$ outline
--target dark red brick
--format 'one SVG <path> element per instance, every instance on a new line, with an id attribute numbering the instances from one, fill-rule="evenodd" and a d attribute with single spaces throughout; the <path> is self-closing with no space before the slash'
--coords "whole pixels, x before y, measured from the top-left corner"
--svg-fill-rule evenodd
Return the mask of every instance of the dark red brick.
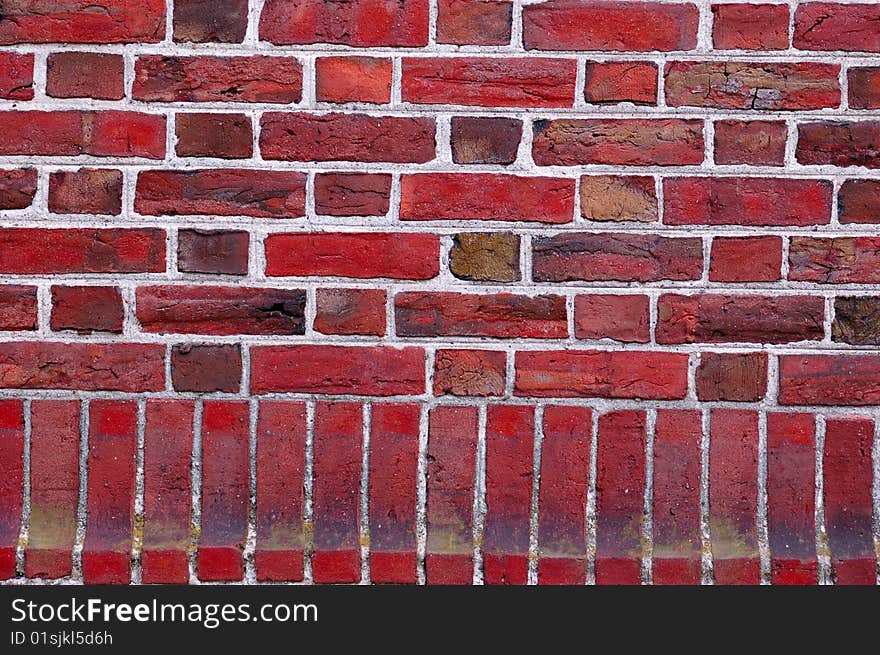
<path id="1" fill-rule="evenodd" d="M 174 389 L 183 392 L 209 393 L 214 392 L 239 393 L 243 369 L 239 344 L 205 345 L 182 344 L 173 346 L 171 356 L 171 377 Z"/>
<path id="2" fill-rule="evenodd" d="M 824 355 L 800 354 L 796 355 L 781 355 L 779 359 L 779 403 L 785 405 L 875 405 L 880 403 L 880 357 L 872 354 L 850 354 Z"/>
<path id="3" fill-rule="evenodd" d="M 338 173 L 318 173 L 315 177 L 315 209 L 318 214 L 337 216 L 385 216 L 389 210 L 392 177 L 388 174 Z"/>
<path id="4" fill-rule="evenodd" d="M 25 169 L 0 169 L 0 210 L 25 209 L 32 205 L 36 191 L 37 183 L 37 170 L 32 168 Z"/>
<path id="5" fill-rule="evenodd" d="M 767 389 L 768 373 L 768 358 L 766 353 L 727 353 L 703 352 L 696 373 L 696 388 L 699 401 L 710 401 L 757 402 L 764 398 Z"/>
<path id="6" fill-rule="evenodd" d="M 50 325 L 52 330 L 75 330 L 81 333 L 89 333 L 93 331 L 101 331 L 119 333 L 123 332 L 124 310 L 120 288 L 104 286 L 53 286 L 51 290 L 52 310 Z"/>
<path id="7" fill-rule="evenodd" d="M 728 165 L 783 166 L 784 162 L 788 133 L 786 124 L 781 121 L 747 121 L 721 120 L 715 122 L 714 158 L 717 165 Z"/>
<path id="8" fill-rule="evenodd" d="M 57 214 L 100 214 L 117 216 L 121 213 L 123 178 L 122 172 L 114 169 L 102 169 L 82 168 L 77 171 L 60 171 L 51 173 L 49 180 L 48 208 L 50 212 Z"/>
<path id="9" fill-rule="evenodd" d="M 24 466 L 24 425 L 23 404 L 21 400 L 1 400 L 0 405 L 0 460 L 3 464 L 4 473 L 0 480 L 0 580 L 8 580 L 14 578 L 16 573 L 16 550 L 18 545 L 22 514 Z"/>
<path id="10" fill-rule="evenodd" d="M 173 37 L 175 42 L 189 42 L 204 43 L 209 42 L 240 43 L 244 40 L 248 19 L 248 0 L 174 0 Z"/>
<path id="11" fill-rule="evenodd" d="M 756 236 L 752 237 L 714 237 L 711 246 L 709 280 L 715 282 L 773 282 L 780 279 L 782 262 L 782 238 L 777 236 Z"/>
<path id="12" fill-rule="evenodd" d="M 381 289 L 361 289 L 339 288 L 337 289 L 317 289 L 316 294 L 316 313 L 314 321 L 314 329 L 323 334 L 358 335 L 384 336 L 386 331 L 386 292 Z"/>
<path id="13" fill-rule="evenodd" d="M 245 231 L 212 231 L 192 229 L 185 229 L 178 232 L 177 268 L 180 272 L 226 275 L 246 275 L 248 271 L 249 247 L 249 234 Z"/>
<path id="14" fill-rule="evenodd" d="M 194 113 L 179 113 L 175 115 L 176 145 L 176 154 L 181 157 L 214 157 L 230 159 L 250 158 L 253 153 L 253 133 L 250 116 L 241 114 Z"/>
<path id="15" fill-rule="evenodd" d="M 880 139 L 880 121 L 827 121 L 829 122 L 803 123 L 798 124 L 798 140 L 795 154 L 798 163 L 808 165 L 830 165 L 842 167 L 859 166 L 871 169 L 880 168 L 880 151 L 875 147 Z"/>
<path id="16" fill-rule="evenodd" d="M 880 67 L 853 67 L 848 70 L 848 104 L 851 109 L 880 109 Z"/>
<path id="17" fill-rule="evenodd" d="M 0 290 L 0 330 L 16 331 L 21 330 L 35 330 L 37 326 L 37 288 L 32 286 L 8 285 L 1 285 Z"/>
<path id="18" fill-rule="evenodd" d="M 880 223 L 880 180 L 871 180 L 867 179 L 861 180 L 852 179 L 843 181 L 838 194 L 839 222 L 844 223 Z"/>
<path id="19" fill-rule="evenodd" d="M 51 97 L 62 98 L 92 98 L 102 100 L 121 100 L 125 97 L 124 64 L 123 56 L 116 54 L 85 52 L 58 52 L 47 55 L 46 94 Z"/>
<path id="20" fill-rule="evenodd" d="M 19 54 L 11 52 L 2 52 L 0 56 L 0 98 L 8 100 L 30 100 L 34 98 L 33 81 L 34 54 Z"/>
<path id="21" fill-rule="evenodd" d="M 516 159 L 522 133 L 522 121 L 518 119 L 499 117 L 482 117 L 454 116 L 451 120 L 451 145 L 453 161 L 458 164 L 512 164 Z"/>

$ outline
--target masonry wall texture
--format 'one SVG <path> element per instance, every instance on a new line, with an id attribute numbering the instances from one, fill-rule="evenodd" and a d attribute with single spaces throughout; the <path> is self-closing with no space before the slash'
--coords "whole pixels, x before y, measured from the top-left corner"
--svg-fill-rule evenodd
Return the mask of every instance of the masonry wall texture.
<path id="1" fill-rule="evenodd" d="M 0 579 L 12 584 L 244 582 L 491 584 L 877 584 L 880 547 L 880 13 L 876 1 L 548 0 L 0 0 Z"/>

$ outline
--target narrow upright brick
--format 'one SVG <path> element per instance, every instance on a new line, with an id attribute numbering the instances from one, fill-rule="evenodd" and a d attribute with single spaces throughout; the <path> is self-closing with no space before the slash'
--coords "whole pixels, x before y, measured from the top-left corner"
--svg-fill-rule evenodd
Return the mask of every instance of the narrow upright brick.
<path id="1" fill-rule="evenodd" d="M 314 549 L 311 557 L 313 578 L 316 583 L 353 583 L 361 580 L 360 543 L 359 527 L 360 517 L 360 488 L 363 436 L 363 406 L 358 403 L 339 403 L 321 402 L 316 405 L 314 434 L 313 477 Z"/>
<path id="2" fill-rule="evenodd" d="M 872 536 L 872 445 L 874 434 L 874 421 L 868 417 L 851 416 L 827 419 L 823 459 L 825 523 L 831 557 L 832 575 L 837 585 L 876 585 L 877 565 Z"/>
<path id="3" fill-rule="evenodd" d="M 760 568 L 757 529 L 758 475 L 758 416 L 756 412 L 746 410 L 712 409 L 711 414 L 709 468 L 709 522 L 715 583 L 721 585 L 739 584 L 756 585 L 760 583 Z"/>
<path id="4" fill-rule="evenodd" d="M 587 562 L 586 514 L 592 435 L 592 410 L 586 407 L 549 406 L 544 408 L 539 497 L 538 540 L 539 551 L 538 572 L 538 584 L 580 585 L 585 583 Z"/>
<path id="5" fill-rule="evenodd" d="M 248 19 L 248 0 L 174 0 L 173 37 L 175 42 L 187 42 L 204 43 L 208 42 L 241 43 L 245 36 Z"/>
<path id="6" fill-rule="evenodd" d="M 815 531 L 815 420 L 812 414 L 772 412 L 767 414 L 767 514 L 768 534 L 771 558 L 771 580 L 773 584 L 816 584 L 818 571 Z"/>
<path id="7" fill-rule="evenodd" d="M 693 410 L 660 409 L 656 415 L 653 454 L 653 584 L 700 584 L 701 574 L 701 525 L 700 521 L 702 412 Z"/>
<path id="8" fill-rule="evenodd" d="M 462 406 L 437 406 L 430 411 L 427 463 L 427 506 L 426 515 L 427 531 L 426 554 L 426 580 L 428 584 L 471 584 L 473 576 L 473 535 L 472 531 L 478 431 L 478 408 Z"/>
<path id="9" fill-rule="evenodd" d="M 268 401 L 260 403 L 257 429 L 256 478 L 256 543 L 254 555 L 257 579 L 266 582 L 301 581 L 304 574 L 304 552 L 306 545 L 306 532 L 304 522 L 304 478 L 306 451 L 306 409 L 303 403 L 280 401 Z"/>
<path id="10" fill-rule="evenodd" d="M 122 100 L 125 94 L 124 69 L 123 55 L 115 54 L 84 52 L 58 52 L 47 55 L 46 94 L 51 97 L 60 98 L 90 98 L 102 100 Z"/>
<path id="11" fill-rule="evenodd" d="M 418 404 L 399 404 L 377 403 L 372 405 L 371 420 L 369 497 L 370 577 L 374 583 L 416 583 L 416 501 L 419 440 L 420 408 Z"/>
<path id="12" fill-rule="evenodd" d="M 642 533 L 646 472 L 645 459 L 646 437 L 646 415 L 644 411 L 630 410 L 619 410 L 600 415 L 599 420 L 596 495 L 597 529 L 595 573 L 596 583 L 602 585 L 640 585 L 640 571 L 642 552 Z"/>
<path id="13" fill-rule="evenodd" d="M 87 520 L 85 541 L 82 553 L 82 571 L 84 584 L 128 584 L 130 580 L 130 563 L 133 535 L 138 418 L 136 401 L 92 400 L 89 406 Z"/>
<path id="14" fill-rule="evenodd" d="M 249 492 L 249 404 L 243 401 L 206 401 L 203 406 L 202 423 L 202 492 L 201 529 L 198 542 L 197 563 L 199 581 L 240 581 L 244 574 L 243 550 L 247 539 Z"/>
<path id="15" fill-rule="evenodd" d="M 192 499 L 190 463 L 193 446 L 194 422 L 194 401 L 166 399 L 151 399 L 147 401 L 144 435 L 144 492 L 143 540 L 141 557 L 142 579 L 144 583 L 167 583 L 186 584 L 189 579 L 189 551 L 191 538 Z"/>
<path id="16" fill-rule="evenodd" d="M 512 3 L 506 0 L 439 0 L 437 19 L 437 42 L 443 44 L 466 45 L 507 45 L 511 40 Z"/>
<path id="17" fill-rule="evenodd" d="M 2 400 L 0 404 L 0 460 L 4 473 L 0 480 L 0 581 L 14 578 L 16 570 L 16 551 L 18 544 L 22 515 L 24 464 L 24 426 L 23 403 L 19 400 Z"/>

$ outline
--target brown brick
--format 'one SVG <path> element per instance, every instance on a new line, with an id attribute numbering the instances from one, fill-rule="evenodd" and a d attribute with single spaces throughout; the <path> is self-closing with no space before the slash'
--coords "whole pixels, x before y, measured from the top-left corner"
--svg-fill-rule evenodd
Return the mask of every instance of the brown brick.
<path id="1" fill-rule="evenodd" d="M 451 123 L 451 143 L 453 162 L 460 164 L 509 164 L 515 162 L 522 132 L 522 121 L 517 119 L 488 117 L 453 117 Z"/>
<path id="2" fill-rule="evenodd" d="M 119 215 L 121 211 L 123 176 L 120 170 L 83 168 L 76 171 L 64 171 L 54 172 L 50 176 L 48 206 L 50 212 L 60 214 L 96 214 Z"/>
<path id="3" fill-rule="evenodd" d="M 50 54 L 47 59 L 47 69 L 46 92 L 48 96 L 60 98 L 92 98 L 106 100 L 118 100 L 124 98 L 124 64 L 122 55 L 85 52 L 59 52 Z"/>
<path id="4" fill-rule="evenodd" d="M 506 355 L 503 351 L 439 349 L 435 354 L 434 367 L 433 390 L 434 395 L 475 396 L 499 396 L 504 393 L 506 373 Z"/>
<path id="5" fill-rule="evenodd" d="M 880 345 L 880 296 L 859 296 L 857 297 L 836 297 L 834 307 L 834 320 L 832 324 L 832 341 L 847 343 L 855 345 Z"/>
<path id="6" fill-rule="evenodd" d="M 218 392 L 237 393 L 240 389 L 242 369 L 240 346 L 236 344 L 216 345 L 203 345 L 183 344 L 173 346 L 171 358 L 171 370 L 173 387 L 176 391 L 205 393 Z"/>
<path id="7" fill-rule="evenodd" d="M 248 271 L 248 261 L 249 237 L 246 231 L 209 231 L 188 229 L 178 232 L 178 268 L 181 272 L 215 274 L 246 275 Z"/>
<path id="8" fill-rule="evenodd" d="M 379 289 L 318 289 L 316 293 L 316 315 L 314 321 L 314 330 L 324 334 L 385 336 L 386 328 L 386 291 Z"/>
<path id="9" fill-rule="evenodd" d="M 253 133 L 250 117 L 243 114 L 214 114 L 178 113 L 175 118 L 177 142 L 176 149 L 178 156 L 191 157 L 250 158 L 253 152 Z"/>
<path id="10" fill-rule="evenodd" d="M 520 281 L 521 277 L 519 266 L 520 244 L 519 237 L 511 233 L 458 233 L 454 238 L 453 246 L 450 253 L 450 270 L 455 277 L 467 280 L 504 282 Z"/>
<path id="11" fill-rule="evenodd" d="M 756 402 L 762 399 L 766 393 L 768 373 L 767 366 L 768 358 L 766 353 L 724 353 L 704 352 L 701 356 L 700 364 L 696 373 L 697 394 L 700 401 L 717 401 Z"/>
<path id="12" fill-rule="evenodd" d="M 493 0 L 439 0 L 437 20 L 437 42 L 443 44 L 468 45 L 505 45 L 511 42 L 512 2 Z"/>
<path id="13" fill-rule="evenodd" d="M 246 33 L 248 14 L 248 0 L 174 0 L 173 37 L 175 42 L 192 42 L 203 43 L 208 42 L 241 43 Z"/>
<path id="14" fill-rule="evenodd" d="M 581 215 L 586 219 L 596 221 L 623 221 L 652 222 L 658 220 L 658 205 L 654 179 L 650 177 L 631 177 L 600 175 L 581 176 L 580 185 Z"/>

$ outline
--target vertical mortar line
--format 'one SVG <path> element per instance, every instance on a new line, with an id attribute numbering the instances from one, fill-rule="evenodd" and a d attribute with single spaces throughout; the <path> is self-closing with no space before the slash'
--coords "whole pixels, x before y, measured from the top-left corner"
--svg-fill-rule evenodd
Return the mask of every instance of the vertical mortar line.
<path id="1" fill-rule="evenodd" d="M 139 326 L 136 315 L 136 287 L 133 285 L 119 286 L 123 307 L 123 321 L 122 334 L 130 338 L 137 334 Z"/>
<path id="2" fill-rule="evenodd" d="M 779 389 L 779 355 L 773 352 L 768 352 L 767 390 L 763 404 L 768 407 L 772 407 L 777 406 L 777 401 Z"/>
<path id="3" fill-rule="evenodd" d="M 511 45 L 513 49 L 518 51 L 524 49 L 523 36 L 522 16 L 523 10 L 522 0 L 513 0 L 512 6 L 511 23 Z"/>
<path id="4" fill-rule="evenodd" d="M 39 51 L 34 53 L 33 69 L 32 76 L 32 88 L 34 96 L 31 102 L 36 103 L 48 100 L 47 93 L 47 67 L 48 53 Z"/>
<path id="5" fill-rule="evenodd" d="M 317 54 L 308 54 L 304 53 L 298 60 L 302 67 L 302 91 L 300 105 L 301 108 L 315 109 L 317 105 L 316 72 L 316 64 Z"/>
<path id="6" fill-rule="evenodd" d="M 711 249 L 714 238 L 712 235 L 703 235 L 701 242 L 703 262 L 703 266 L 701 276 L 701 281 L 704 286 L 708 284 L 711 270 Z"/>
<path id="7" fill-rule="evenodd" d="M 792 118 L 786 121 L 787 133 L 784 161 L 784 166 L 785 170 L 789 171 L 798 166 L 796 156 L 796 152 L 798 137 L 798 125 L 797 120 Z"/>
<path id="8" fill-rule="evenodd" d="M 688 357 L 688 366 L 687 375 L 688 389 L 687 398 L 692 401 L 699 402 L 697 387 L 697 372 L 701 362 L 701 352 L 691 352 Z"/>
<path id="9" fill-rule="evenodd" d="M 166 118 L 166 152 L 164 160 L 165 163 L 169 163 L 169 160 L 174 160 L 176 157 L 177 136 L 176 131 L 176 112 L 172 109 L 168 109 L 163 112 Z"/>
<path id="10" fill-rule="evenodd" d="M 259 30 L 259 18 L 263 5 L 263 0 L 249 0 L 248 5 L 248 17 L 246 33 L 244 40 L 244 44 L 254 46 L 258 44 Z"/>
<path id="11" fill-rule="evenodd" d="M 256 498 L 257 490 L 256 486 L 257 448 L 257 430 L 259 415 L 259 401 L 255 398 L 249 398 L 249 491 L 247 537 L 245 548 L 243 553 L 245 570 L 245 583 L 250 584 L 256 583 L 255 555 L 256 541 Z"/>
<path id="12" fill-rule="evenodd" d="M 42 168 L 38 168 L 37 177 L 37 188 L 32 206 L 39 211 L 48 213 L 48 200 L 51 174 L 49 170 Z"/>
<path id="13" fill-rule="evenodd" d="M 657 408 L 648 408 L 646 412 L 645 476 L 645 484 L 643 504 L 643 519 L 641 525 L 641 541 L 642 545 L 641 574 L 642 584 L 653 585 L 653 485 L 654 475 L 653 462 L 657 412 Z"/>
<path id="14" fill-rule="evenodd" d="M 19 537 L 17 543 L 15 555 L 15 567 L 17 576 L 24 575 L 25 557 L 25 551 L 29 537 L 31 492 L 31 438 L 32 432 L 31 399 L 25 398 L 22 403 L 24 432 L 23 437 L 22 468 L 23 472 Z"/>
<path id="15" fill-rule="evenodd" d="M 132 540 L 131 573 L 131 583 L 137 585 L 142 584 L 142 555 L 144 532 L 144 514 L 145 472 L 144 468 L 145 462 L 145 452 L 146 406 L 147 402 L 145 398 L 139 398 L 137 402 L 137 444 L 135 490 L 134 513 L 134 528 Z"/>
<path id="16" fill-rule="evenodd" d="M 451 148 L 451 116 L 447 114 L 436 116 L 436 134 L 435 138 L 436 142 L 436 163 L 451 166 L 453 162 Z"/>
<path id="17" fill-rule="evenodd" d="M 534 123 L 529 114 L 523 114 L 519 116 L 522 124 L 522 130 L 519 144 L 517 150 L 516 158 L 514 164 L 509 168 L 519 170 L 534 170 L 535 166 L 532 156 L 532 150 L 534 135 Z"/>
<path id="18" fill-rule="evenodd" d="M 815 522 L 818 568 L 818 581 L 820 585 L 833 585 L 832 578 L 830 552 L 825 525 L 823 457 L 826 433 L 826 416 L 816 413 L 815 418 L 816 446 L 815 475 Z"/>
<path id="19" fill-rule="evenodd" d="M 663 176 L 659 174 L 655 176 L 655 193 L 657 201 L 657 226 L 663 225 L 664 221 L 664 193 Z"/>
<path id="20" fill-rule="evenodd" d="M 167 229 L 166 248 L 167 270 L 169 278 L 177 278 L 181 277 L 178 267 L 178 259 L 177 255 L 179 236 L 177 227 L 169 226 Z"/>
<path id="21" fill-rule="evenodd" d="M 600 407 L 594 406 L 591 413 L 591 423 L 590 427 L 591 433 L 589 461 L 589 477 L 586 508 L 586 577 L 585 584 L 590 585 L 595 585 L 595 569 L 597 534 L 597 519 L 596 515 L 597 503 L 596 493 L 597 485 L 597 472 Z"/>
<path id="22" fill-rule="evenodd" d="M 362 409 L 363 438 L 362 457 L 362 467 L 360 481 L 359 510 L 359 539 L 361 563 L 361 584 L 366 585 L 370 584 L 370 548 L 369 515 L 369 474 L 372 419 L 372 406 L 371 402 L 364 402 Z"/>
<path id="23" fill-rule="evenodd" d="M 174 345 L 170 343 L 165 345 L 164 361 L 165 391 L 170 392 L 174 392 L 173 379 L 173 374 L 172 357 Z"/>
<path id="24" fill-rule="evenodd" d="M 567 341 L 574 342 L 576 337 L 575 302 L 575 297 L 576 291 L 566 294 L 565 299 L 567 322 L 567 327 L 568 337 Z"/>
<path id="25" fill-rule="evenodd" d="M 789 276 L 790 266 L 790 260 L 789 262 L 791 237 L 787 235 L 782 235 L 781 238 L 782 251 L 781 256 L 782 257 L 781 264 L 781 271 L 780 276 L 783 281 L 787 280 Z"/>
<path id="26" fill-rule="evenodd" d="M 524 234 L 520 236 L 520 254 L 519 261 L 521 274 L 520 275 L 522 284 L 528 284 L 532 282 L 532 254 L 533 244 L 532 235 L 528 234 Z"/>
<path id="27" fill-rule="evenodd" d="M 514 349 L 507 352 L 505 363 L 505 389 L 504 396 L 507 398 L 512 398 L 515 392 L 516 371 L 515 370 L 516 350 Z"/>
<path id="28" fill-rule="evenodd" d="M 835 311 L 834 302 L 834 297 L 833 293 L 825 295 L 824 300 L 823 323 L 823 337 L 822 342 L 833 345 L 832 338 L 832 329 Z"/>
<path id="29" fill-rule="evenodd" d="M 386 325 L 385 336 L 388 338 L 392 338 L 396 336 L 396 327 L 394 297 L 395 299 L 395 288 L 389 285 L 386 289 L 385 313 Z"/>
<path id="30" fill-rule="evenodd" d="M 316 214 L 315 189 L 314 190 L 316 174 L 315 171 L 308 171 L 305 192 L 305 212 L 307 220 L 314 220 Z"/>
<path id="31" fill-rule="evenodd" d="M 317 314 L 317 289 L 311 285 L 305 288 L 306 293 L 306 297 L 304 309 L 304 322 L 305 326 L 304 331 L 304 336 L 314 338 L 316 335 L 314 328 L 314 324 Z"/>
<path id="32" fill-rule="evenodd" d="M 197 554 L 201 528 L 202 468 L 202 425 L 203 403 L 202 399 L 196 399 L 194 403 L 193 428 L 193 443 L 191 465 L 192 509 L 190 555 L 189 561 L 190 575 L 189 584 L 199 584 Z"/>
<path id="33" fill-rule="evenodd" d="M 133 98 L 133 86 L 135 78 L 135 65 L 137 54 L 133 52 L 126 46 L 123 52 L 123 102 L 130 102 Z"/>
<path id="34" fill-rule="evenodd" d="M 657 67 L 657 108 L 660 112 L 667 107 L 665 96 L 665 69 L 666 61 L 664 57 L 659 57 L 653 61 Z"/>
<path id="35" fill-rule="evenodd" d="M 39 334 L 44 336 L 49 334 L 51 330 L 51 284 L 37 286 L 37 329 Z"/>
<path id="36" fill-rule="evenodd" d="M 402 57 L 395 56 L 391 58 L 392 64 L 392 77 L 390 101 L 391 107 L 393 110 L 399 108 L 402 103 Z"/>
<path id="37" fill-rule="evenodd" d="M 528 561 L 528 570 L 527 585 L 536 585 L 538 581 L 539 537 L 539 501 L 541 465 L 543 438 L 543 427 L 544 405 L 539 404 L 535 407 L 534 420 L 533 463 L 532 491 L 530 505 L 530 515 Z"/>
<path id="38" fill-rule="evenodd" d="M 577 57 L 576 62 L 575 95 L 573 105 L 574 109 L 585 109 L 587 104 L 585 100 L 586 68 L 586 58 L 582 57 Z"/>
<path id="39" fill-rule="evenodd" d="M 173 41 L 173 26 L 174 4 L 175 0 L 167 0 L 166 5 L 166 34 L 163 43 L 167 43 Z"/>
<path id="40" fill-rule="evenodd" d="M 306 403 L 306 439 L 303 492 L 303 517 L 304 539 L 304 583 L 309 584 L 314 584 L 311 558 L 314 547 L 313 484 L 313 474 L 314 432 L 316 408 L 316 401 L 309 399 Z"/>
<path id="41" fill-rule="evenodd" d="M 771 585 L 771 554 L 768 536 L 768 526 L 767 483 L 768 475 L 767 414 L 765 410 L 759 410 L 758 415 L 758 486 L 756 524 L 760 564 L 761 585 Z"/>
<path id="42" fill-rule="evenodd" d="M 426 570 L 425 565 L 427 541 L 427 460 L 429 433 L 429 408 L 427 402 L 421 402 L 420 406 L 419 429 L 419 447 L 418 454 L 416 516 L 417 585 L 426 585 Z"/>
<path id="43" fill-rule="evenodd" d="M 473 551 L 474 569 L 472 581 L 474 585 L 484 585 L 482 551 L 482 542 L 484 523 L 487 509 L 486 504 L 486 479 L 485 475 L 486 455 L 486 440 L 487 404 L 481 404 L 478 409 L 478 440 L 477 447 L 473 505 Z"/>
<path id="44" fill-rule="evenodd" d="M 829 225 L 833 228 L 836 227 L 840 227 L 840 209 L 839 196 L 842 183 L 839 177 L 835 177 L 831 180 L 832 184 L 831 213 L 830 221 Z"/>
<path id="45" fill-rule="evenodd" d="M 240 394 L 244 397 L 250 397 L 250 371 L 251 367 L 250 358 L 250 344 L 245 342 L 240 342 L 241 362 Z"/>
<path id="46" fill-rule="evenodd" d="M 846 112 L 849 108 L 849 98 L 848 75 L 849 65 L 845 60 L 840 64 L 839 79 L 839 83 L 841 98 L 840 110 Z"/>
<path id="47" fill-rule="evenodd" d="M 429 0 L 429 21 L 428 44 L 429 47 L 437 45 L 437 32 L 438 10 L 438 0 Z"/>
<path id="48" fill-rule="evenodd" d="M 397 172 L 391 172 L 391 186 L 389 194 L 389 210 L 387 217 L 390 222 L 395 223 L 399 221 L 399 203 L 401 195 L 401 174 Z"/>
<path id="49" fill-rule="evenodd" d="M 701 464 L 700 522 L 702 547 L 701 552 L 701 584 L 706 585 L 714 585 L 714 570 L 711 547 L 711 538 L 709 517 L 710 503 L 709 469 L 710 465 L 710 432 L 711 422 L 710 409 L 704 407 L 700 410 L 702 414 Z"/>
<path id="50" fill-rule="evenodd" d="M 77 509 L 77 526 L 72 557 L 72 578 L 82 581 L 82 552 L 86 536 L 87 518 L 88 470 L 89 428 L 89 414 L 90 402 L 89 398 L 82 398 L 80 405 L 80 439 L 79 462 L 79 493 Z"/>
<path id="51" fill-rule="evenodd" d="M 697 39 L 696 52 L 708 52 L 712 50 L 712 40 L 713 18 L 711 9 L 711 5 L 707 2 L 701 2 L 697 4 L 699 12 L 699 17 Z"/>
<path id="52" fill-rule="evenodd" d="M 714 152 L 715 140 L 715 122 L 709 118 L 704 119 L 704 158 L 703 167 L 712 166 L 715 164 Z"/>
<path id="53" fill-rule="evenodd" d="M 574 207 L 572 221 L 575 223 L 583 222 L 581 200 L 581 180 L 582 176 L 576 173 L 574 180 L 575 185 L 573 201 Z"/>

